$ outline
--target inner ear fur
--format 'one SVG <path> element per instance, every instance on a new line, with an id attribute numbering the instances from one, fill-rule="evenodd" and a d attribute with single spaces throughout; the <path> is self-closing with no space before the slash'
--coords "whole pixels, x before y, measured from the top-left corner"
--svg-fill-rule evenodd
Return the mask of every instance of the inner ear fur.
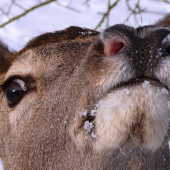
<path id="1" fill-rule="evenodd" d="M 1 40 L 0 43 L 0 75 L 1 75 L 6 72 L 11 65 L 13 61 L 15 58 L 15 53 L 9 50 L 9 49 Z"/>
<path id="2" fill-rule="evenodd" d="M 161 26 L 164 27 L 169 27 L 170 29 L 170 13 L 168 14 L 162 19 L 155 23 L 155 25 Z"/>

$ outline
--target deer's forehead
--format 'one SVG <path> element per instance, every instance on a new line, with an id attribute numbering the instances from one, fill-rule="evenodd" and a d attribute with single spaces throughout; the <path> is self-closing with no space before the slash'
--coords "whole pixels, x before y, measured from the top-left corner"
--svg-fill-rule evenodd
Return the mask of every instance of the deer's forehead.
<path id="1" fill-rule="evenodd" d="M 17 76 L 40 74 L 43 72 L 47 72 L 51 71 L 51 72 L 58 69 L 60 70 L 64 69 L 65 70 L 75 66 L 78 64 L 80 64 L 82 59 L 85 58 L 88 49 L 92 42 L 85 43 L 75 42 L 69 41 L 71 42 L 57 43 L 51 44 L 50 46 L 40 47 L 30 49 L 18 56 L 14 62 L 12 64 L 8 70 L 6 75 L 5 80 L 12 76 L 16 75 Z"/>
<path id="2" fill-rule="evenodd" d="M 28 52 L 17 58 L 12 64 L 9 68 L 6 74 L 5 79 L 6 81 L 10 76 L 19 75 L 24 74 L 22 73 L 29 74 L 31 72 L 32 68 L 31 64 L 28 63 L 30 63 L 30 59 L 32 54 L 32 51 L 28 51 Z M 28 66 L 29 64 L 29 68 Z M 23 60 L 24 59 L 26 60 Z"/>
<path id="3" fill-rule="evenodd" d="M 20 56 L 17 57 L 9 68 L 7 72 L 5 78 L 5 82 L 9 77 L 16 76 L 24 76 L 33 75 L 37 73 L 39 72 L 37 71 L 41 72 L 42 69 L 46 69 L 44 68 L 45 63 L 41 62 L 41 56 L 39 57 L 34 57 L 36 56 L 35 52 L 31 49 L 24 53 Z"/>

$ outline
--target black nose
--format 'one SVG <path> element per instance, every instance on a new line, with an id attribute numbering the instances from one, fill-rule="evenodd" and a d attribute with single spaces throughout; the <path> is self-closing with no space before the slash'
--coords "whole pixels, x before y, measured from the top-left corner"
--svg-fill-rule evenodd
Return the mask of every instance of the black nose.
<path id="1" fill-rule="evenodd" d="M 102 36 L 102 39 L 104 43 L 104 54 L 107 58 L 108 56 L 113 57 L 123 57 L 128 58 L 131 65 L 135 69 L 136 73 L 136 77 L 143 76 L 154 78 L 154 69 L 158 64 L 160 62 L 161 58 L 165 57 L 170 56 L 170 31 L 166 29 L 161 29 L 155 26 L 140 27 L 136 29 L 129 27 L 125 25 L 115 25 L 105 30 Z"/>

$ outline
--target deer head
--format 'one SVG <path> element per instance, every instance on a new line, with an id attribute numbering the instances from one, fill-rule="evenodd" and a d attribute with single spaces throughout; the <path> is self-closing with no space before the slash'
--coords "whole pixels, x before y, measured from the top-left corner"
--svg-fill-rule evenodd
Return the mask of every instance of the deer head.
<path id="1" fill-rule="evenodd" d="M 27 170 L 48 169 L 82 169 L 87 170 L 112 169 L 116 170 L 125 169 L 131 170 L 142 169 L 169 169 L 169 161 L 168 134 L 170 114 L 170 96 L 169 92 L 170 84 L 170 14 L 167 17 L 153 25 L 136 28 L 129 27 L 125 25 L 115 25 L 106 29 L 101 33 L 93 30 L 76 27 L 70 27 L 64 30 L 51 33 L 46 33 L 35 38 L 27 44 L 25 48 L 18 52 L 10 52 L 6 46 L 1 43 L 0 48 L 0 95 L 1 99 L 0 118 L 0 154 L 5 169 Z"/>

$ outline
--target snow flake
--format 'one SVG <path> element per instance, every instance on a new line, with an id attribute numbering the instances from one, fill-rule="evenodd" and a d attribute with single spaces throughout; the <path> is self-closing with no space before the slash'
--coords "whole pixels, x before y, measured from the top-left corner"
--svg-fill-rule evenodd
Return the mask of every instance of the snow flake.
<path id="1" fill-rule="evenodd" d="M 81 116 L 87 116 L 87 110 L 81 109 L 83 110 L 79 113 L 80 115 Z"/>
<path id="2" fill-rule="evenodd" d="M 150 82 L 146 80 L 145 80 L 143 84 L 142 82 L 142 86 L 143 88 L 150 87 Z"/>
<path id="3" fill-rule="evenodd" d="M 85 121 L 84 124 L 84 126 L 83 126 L 86 131 L 87 129 L 87 132 L 91 132 L 94 127 L 94 124 L 88 121 Z"/>
<path id="4" fill-rule="evenodd" d="M 94 134 L 94 132 L 92 132 L 91 135 L 92 138 L 97 138 L 97 135 Z"/>

